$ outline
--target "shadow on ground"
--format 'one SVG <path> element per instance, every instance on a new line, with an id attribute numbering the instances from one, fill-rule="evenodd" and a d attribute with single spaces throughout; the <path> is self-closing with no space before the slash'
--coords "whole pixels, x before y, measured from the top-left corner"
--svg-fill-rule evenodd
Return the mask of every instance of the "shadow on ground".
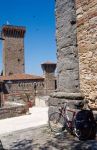
<path id="1" fill-rule="evenodd" d="M 8 149 L 5 150 L 97 150 L 97 141 L 95 140 L 84 141 L 80 141 L 76 138 L 75 137 L 70 135 L 69 133 L 65 132 L 61 134 L 56 134 L 51 133 L 47 127 L 43 128 L 42 128 L 31 130 L 31 129 L 24 132 L 19 132 L 3 137 L 2 136 L 2 141 L 4 145 L 3 146 Z M 2 149 L 0 149 L 0 150 L 4 150 Z M 2 147 L 2 142 L 1 145 Z"/>
<path id="2" fill-rule="evenodd" d="M 73 143 L 72 150 L 97 150 L 97 141 L 95 140 L 91 141 L 93 140 L 90 140 L 86 142 L 79 141 L 81 142 L 73 142 L 72 145 Z"/>
<path id="3" fill-rule="evenodd" d="M 84 141 L 79 141 L 79 140 L 69 135 L 70 134 L 65 135 L 61 134 L 63 135 L 54 135 L 53 138 L 46 140 L 46 142 L 42 144 L 41 142 L 39 143 L 33 142 L 33 140 L 29 140 L 25 139 L 20 141 L 14 142 L 10 145 L 10 150 L 35 150 L 33 149 L 37 150 L 35 149 L 40 150 L 97 150 L 97 142 L 96 140 L 86 141 L 82 142 Z"/>
<path id="4" fill-rule="evenodd" d="M 58 135 L 54 136 L 52 140 L 49 140 L 43 145 L 38 149 L 42 150 L 97 150 L 97 141 L 95 140 L 81 141 L 80 141 L 76 138 L 69 135 Z"/>
<path id="5" fill-rule="evenodd" d="M 16 141 L 18 142 L 13 142 L 11 146 L 10 144 L 10 150 L 32 150 L 32 143 L 33 141 L 32 140 L 28 140 L 24 139 L 25 140 Z"/>

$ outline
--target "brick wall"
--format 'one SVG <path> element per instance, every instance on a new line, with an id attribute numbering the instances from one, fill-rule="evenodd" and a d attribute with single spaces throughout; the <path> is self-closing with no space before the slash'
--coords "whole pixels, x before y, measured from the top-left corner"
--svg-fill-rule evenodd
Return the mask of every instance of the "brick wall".
<path id="1" fill-rule="evenodd" d="M 80 83 L 81 89 L 85 96 L 88 97 L 92 92 L 96 92 L 97 90 L 97 0 L 88 0 L 90 1 L 84 0 L 76 0 L 76 4 L 77 22 L 77 37 L 79 52 L 79 59 L 80 77 Z"/>

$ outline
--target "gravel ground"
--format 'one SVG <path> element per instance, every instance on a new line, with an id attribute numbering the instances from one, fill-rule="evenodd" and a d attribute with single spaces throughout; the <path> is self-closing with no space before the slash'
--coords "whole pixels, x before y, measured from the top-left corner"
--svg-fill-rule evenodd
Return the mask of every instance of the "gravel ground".
<path id="1" fill-rule="evenodd" d="M 40 126 L 42 127 L 35 128 L 31 128 L 18 131 L 13 132 L 9 134 L 6 134 L 0 135 L 1 142 L 5 150 L 97 150 L 97 142 L 96 140 L 84 142 L 82 141 L 80 141 L 76 138 L 72 136 L 68 133 L 66 132 L 60 135 L 56 135 L 53 133 L 51 133 L 50 128 L 49 130 L 48 126 Z M 2 147 L 0 150 L 3 150 Z"/>

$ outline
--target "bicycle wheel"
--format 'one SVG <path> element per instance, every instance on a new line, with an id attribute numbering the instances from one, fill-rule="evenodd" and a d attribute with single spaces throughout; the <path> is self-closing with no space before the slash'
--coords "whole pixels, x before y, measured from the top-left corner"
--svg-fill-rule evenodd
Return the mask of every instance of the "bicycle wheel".
<path id="1" fill-rule="evenodd" d="M 64 117 L 62 116 L 63 115 L 58 112 L 56 112 L 52 113 L 49 117 L 49 126 L 51 129 L 51 131 L 58 133 L 63 132 L 61 131 L 65 130 L 65 128 Z"/>

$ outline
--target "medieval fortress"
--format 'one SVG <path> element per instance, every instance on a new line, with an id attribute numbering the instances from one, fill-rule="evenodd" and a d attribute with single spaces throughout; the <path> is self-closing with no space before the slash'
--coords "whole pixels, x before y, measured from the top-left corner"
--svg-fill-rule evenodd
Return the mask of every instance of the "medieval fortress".
<path id="1" fill-rule="evenodd" d="M 2 28 L 2 35 L 4 39 L 3 42 L 3 73 L 0 77 L 1 84 L 1 93 L 3 93 L 3 101 L 7 99 L 10 92 L 12 90 L 15 95 L 19 97 L 19 93 L 26 92 L 31 93 L 32 99 L 36 94 L 44 96 L 45 95 L 50 95 L 50 100 L 49 104 L 52 106 L 57 105 L 57 103 L 68 99 L 71 103 L 77 100 L 81 100 L 85 98 L 89 99 L 92 104 L 92 100 L 96 107 L 97 101 L 97 45 L 97 0 L 56 0 L 55 10 L 56 22 L 56 32 L 57 54 L 57 75 L 56 79 L 54 73 L 56 68 L 56 63 L 46 62 L 41 64 L 43 71 L 43 77 L 25 74 L 24 49 L 24 37 L 26 30 L 24 27 L 4 25 Z M 8 92 L 7 88 L 8 81 L 12 82 L 11 88 Z M 57 89 L 55 92 L 56 86 L 56 81 L 57 79 Z"/>
<path id="2" fill-rule="evenodd" d="M 4 25 L 2 28 L 2 38 L 4 39 L 3 42 L 3 71 L 1 77 L 0 75 L 1 87 L 2 91 L 1 89 L 2 94 L 1 98 L 2 100 L 1 105 L 3 105 L 2 103 L 5 101 L 19 101 L 23 99 L 27 99 L 27 95 L 29 97 L 28 100 L 31 100 L 34 106 L 35 100 L 36 93 L 39 96 L 44 96 L 48 95 L 54 91 L 56 87 L 55 71 L 56 67 L 56 63 L 48 62 L 42 63 L 41 65 L 43 72 L 43 76 L 38 76 L 29 74 L 25 74 L 25 69 L 24 50 L 24 36 L 26 31 L 25 27 L 16 26 L 8 25 Z M 10 82 L 10 86 L 9 84 Z"/>

